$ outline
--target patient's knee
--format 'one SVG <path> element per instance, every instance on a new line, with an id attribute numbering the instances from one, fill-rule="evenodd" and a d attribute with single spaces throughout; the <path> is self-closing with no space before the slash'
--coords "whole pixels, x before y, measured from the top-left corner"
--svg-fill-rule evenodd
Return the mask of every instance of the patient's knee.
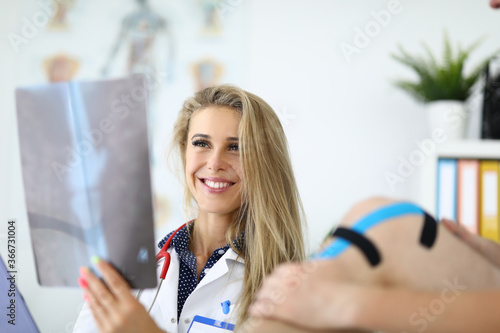
<path id="1" fill-rule="evenodd" d="M 352 207 L 344 217 L 339 225 L 349 226 L 353 224 L 369 213 L 381 207 L 388 205 L 392 203 L 398 202 L 398 200 L 391 199 L 386 197 L 370 197 L 372 198 L 365 199 L 353 205 Z"/>

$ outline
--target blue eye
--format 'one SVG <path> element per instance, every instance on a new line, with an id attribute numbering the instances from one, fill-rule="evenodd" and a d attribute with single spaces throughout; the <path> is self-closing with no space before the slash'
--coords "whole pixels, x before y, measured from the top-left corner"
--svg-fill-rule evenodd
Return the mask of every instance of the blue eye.
<path id="1" fill-rule="evenodd" d="M 237 144 L 232 144 L 230 145 L 229 146 L 229 150 L 234 151 L 239 151 L 239 145 Z"/>
<path id="2" fill-rule="evenodd" d="M 197 141 L 193 141 L 192 144 L 194 146 L 205 148 L 208 148 L 209 146 L 208 142 L 207 142 L 204 140 L 195 140 Z"/>

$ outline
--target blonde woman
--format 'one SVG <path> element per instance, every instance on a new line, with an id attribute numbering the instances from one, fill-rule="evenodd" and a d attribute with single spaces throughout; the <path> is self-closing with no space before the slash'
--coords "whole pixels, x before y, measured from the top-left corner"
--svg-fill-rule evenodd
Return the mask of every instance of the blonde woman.
<path id="1" fill-rule="evenodd" d="M 277 115 L 267 103 L 255 95 L 232 86 L 215 86 L 200 91 L 184 103 L 174 127 L 174 144 L 180 155 L 185 176 L 185 195 L 186 207 L 194 202 L 198 216 L 176 234 L 168 251 L 172 256 L 170 267 L 157 299 L 148 315 L 147 309 L 154 297 L 154 291 L 145 290 L 140 299 L 142 305 L 133 297 L 127 284 L 109 264 L 99 259 L 97 265 L 103 276 L 103 283 L 87 269 L 83 269 L 79 284 L 84 289 L 87 301 L 75 327 L 76 332 L 102 331 L 107 332 L 187 332 L 195 315 L 238 325 L 246 319 L 248 308 L 264 278 L 280 263 L 304 260 L 304 246 L 302 230 L 303 211 L 289 157 L 286 138 Z M 226 310 L 220 307 L 226 301 Z"/>

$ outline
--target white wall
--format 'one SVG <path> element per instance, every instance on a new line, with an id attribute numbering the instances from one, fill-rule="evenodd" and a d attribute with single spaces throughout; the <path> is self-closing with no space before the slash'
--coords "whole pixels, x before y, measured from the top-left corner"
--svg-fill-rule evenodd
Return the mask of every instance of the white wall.
<path id="1" fill-rule="evenodd" d="M 413 101 L 409 96 L 391 86 L 390 80 L 406 77 L 411 78 L 413 74 L 390 57 L 400 43 L 410 51 L 421 52 L 420 42 L 424 41 L 440 55 L 442 45 L 443 29 L 447 29 L 452 40 L 465 46 L 483 36 L 487 39 L 472 55 L 472 63 L 498 49 L 500 45 L 497 33 L 500 27 L 500 12 L 490 9 L 487 1 L 463 0 L 459 1 L 443 0 L 398 1 L 400 12 L 392 16 L 389 24 L 362 49 L 347 61 L 340 47 L 342 43 L 354 44 L 355 28 L 363 29 L 374 20 L 371 14 L 388 8 L 389 0 L 362 1 L 319 0 L 251 1 L 252 22 L 248 89 L 268 100 L 277 110 L 292 114 L 286 129 L 293 157 L 295 169 L 309 222 L 312 248 L 354 202 L 371 195 L 383 195 L 418 200 L 419 171 L 391 190 L 384 177 L 386 171 L 396 172 L 400 155 L 406 158 L 418 147 L 415 143 L 429 137 L 422 106 Z"/>
<path id="2" fill-rule="evenodd" d="M 447 28 L 452 39 L 466 45 L 482 35 L 488 37 L 471 59 L 476 60 L 499 48 L 500 13 L 490 9 L 486 1 L 462 0 L 421 1 L 400 0 L 401 11 L 392 17 L 390 23 L 348 62 L 340 49 L 341 42 L 353 44 L 356 28 L 363 29 L 374 20 L 370 13 L 387 8 L 389 1 L 293 0 L 227 0 L 236 6 L 228 18 L 228 25 L 244 18 L 245 29 L 240 30 L 240 38 L 230 39 L 233 46 L 244 49 L 244 70 L 232 71 L 225 79 L 261 96 L 272 105 L 284 120 L 296 173 L 309 223 L 311 247 L 315 247 L 329 228 L 339 220 L 349 206 L 365 197 L 379 194 L 418 200 L 419 185 L 418 170 L 392 191 L 383 176 L 386 171 L 396 172 L 399 156 L 407 157 L 418 147 L 414 142 L 429 138 L 422 106 L 391 86 L 390 80 L 411 74 L 388 56 L 400 42 L 411 51 L 420 51 L 419 42 L 426 41 L 433 50 L 441 51 L 443 29 Z M 81 304 L 81 292 L 74 290 L 41 288 L 37 285 L 23 199 L 13 96 L 13 88 L 19 82 L 17 73 L 26 72 L 26 68 L 16 68 L 16 60 L 29 54 L 14 54 L 6 38 L 8 31 L 19 31 L 22 16 L 31 14 L 25 7 L 36 2 L 0 0 L 0 193 L 0 253 L 4 255 L 6 250 L 5 241 L 6 222 L 10 217 L 18 220 L 19 261 L 20 265 L 19 284 L 36 319 L 44 332 L 65 332 L 70 330 Z M 175 111 L 192 88 L 184 78 L 179 78 L 182 84 L 165 93 L 163 104 Z M 185 73 L 186 57 L 202 48 L 211 49 L 204 43 L 187 42 L 178 38 L 182 56 L 177 75 Z M 178 37 L 184 35 L 182 4 L 169 1 L 162 8 L 167 13 L 171 5 L 175 8 Z M 164 138 L 168 136 L 173 115 L 163 117 Z M 129 3 L 126 7 L 116 6 L 116 18 L 120 18 L 132 8 Z M 86 41 L 88 48 L 94 43 Z"/>

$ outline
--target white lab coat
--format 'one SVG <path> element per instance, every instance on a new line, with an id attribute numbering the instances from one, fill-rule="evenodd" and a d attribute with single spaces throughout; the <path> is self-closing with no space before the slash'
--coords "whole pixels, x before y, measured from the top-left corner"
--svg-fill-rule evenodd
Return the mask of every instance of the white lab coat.
<path id="1" fill-rule="evenodd" d="M 238 257 L 235 251 L 230 248 L 226 252 L 208 272 L 185 302 L 181 315 L 177 324 L 177 303 L 179 268 L 179 257 L 174 249 L 170 247 L 171 261 L 169 269 L 150 314 L 158 326 L 169 333 L 186 333 L 195 315 L 235 324 L 237 311 L 237 302 L 242 290 L 244 274 L 244 260 Z M 89 308 L 86 303 L 78 317 L 73 333 L 98 332 L 97 328 Z M 139 301 L 148 309 L 156 292 L 156 288 L 144 290 Z M 228 300 L 231 302 L 230 311 L 226 316 L 222 311 L 221 303 Z M 163 259 L 157 264 L 157 273 L 159 277 L 163 263 Z"/>

